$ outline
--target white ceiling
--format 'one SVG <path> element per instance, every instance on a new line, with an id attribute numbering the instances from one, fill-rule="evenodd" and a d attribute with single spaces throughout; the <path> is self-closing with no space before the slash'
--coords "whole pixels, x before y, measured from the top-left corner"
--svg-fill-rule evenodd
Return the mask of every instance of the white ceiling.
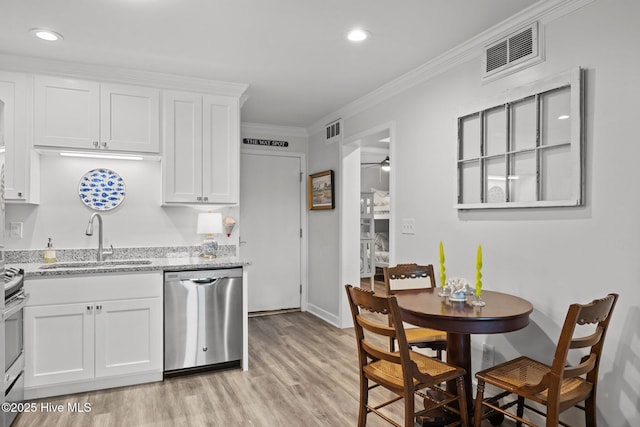
<path id="1" fill-rule="evenodd" d="M 247 99 L 242 111 L 242 122 L 306 127 L 330 113 L 445 52 L 533 4 L 535 0 L 187 0 L 2 0 L 0 7 L 0 53 L 30 56 L 151 71 L 248 84 Z M 33 27 L 46 27 L 63 34 L 64 41 L 54 44 L 37 40 L 27 32 Z M 370 39 L 358 46 L 345 40 L 346 31 L 354 27 L 363 27 L 371 33 Z"/>

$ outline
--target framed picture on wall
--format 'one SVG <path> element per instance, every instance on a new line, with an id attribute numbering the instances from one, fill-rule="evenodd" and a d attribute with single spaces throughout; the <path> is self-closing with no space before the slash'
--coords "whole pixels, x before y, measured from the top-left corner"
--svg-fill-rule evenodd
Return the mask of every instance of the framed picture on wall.
<path id="1" fill-rule="evenodd" d="M 334 174 L 333 170 L 328 170 L 310 175 L 308 176 L 308 202 L 309 210 L 318 210 L 335 209 L 335 204 L 334 179 Z"/>

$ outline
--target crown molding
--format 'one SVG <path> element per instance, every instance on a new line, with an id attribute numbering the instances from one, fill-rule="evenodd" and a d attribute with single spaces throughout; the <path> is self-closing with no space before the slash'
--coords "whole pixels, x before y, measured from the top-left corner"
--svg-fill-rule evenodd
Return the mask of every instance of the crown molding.
<path id="1" fill-rule="evenodd" d="M 201 92 L 238 97 L 242 96 L 248 88 L 248 84 L 220 81 L 184 76 L 100 65 L 70 62 L 32 57 L 9 55 L 0 53 L 0 67 L 5 70 L 27 72 L 82 79 L 96 80 L 105 82 L 122 83 L 158 87 L 169 89 Z"/>
<path id="2" fill-rule="evenodd" d="M 302 127 L 293 127 L 255 123 L 250 123 L 241 123 L 241 133 L 247 133 L 267 136 L 290 137 L 298 137 L 307 138 L 308 134 L 306 129 Z"/>
<path id="3" fill-rule="evenodd" d="M 336 117 L 349 118 L 415 86 L 431 79 L 458 65 L 468 61 L 480 55 L 483 47 L 490 43 L 507 35 L 525 25 L 538 21 L 543 25 L 572 12 L 596 0 L 542 0 L 468 40 L 439 56 L 387 83 L 371 92 L 355 100 L 318 120 L 307 128 L 308 135 L 313 135 L 319 132 L 324 132 L 325 125 Z"/>

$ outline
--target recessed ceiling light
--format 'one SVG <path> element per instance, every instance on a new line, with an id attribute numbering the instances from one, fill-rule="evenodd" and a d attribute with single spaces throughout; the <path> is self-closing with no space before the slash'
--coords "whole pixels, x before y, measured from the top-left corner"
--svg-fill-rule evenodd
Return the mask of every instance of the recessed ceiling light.
<path id="1" fill-rule="evenodd" d="M 348 40 L 355 42 L 358 42 L 363 41 L 369 37 L 369 33 L 367 31 L 360 29 L 355 29 L 351 31 L 350 31 L 347 36 Z"/>
<path id="2" fill-rule="evenodd" d="M 57 32 L 45 29 L 34 28 L 29 30 L 34 36 L 40 39 L 48 41 L 55 41 L 62 40 L 63 36 Z"/>

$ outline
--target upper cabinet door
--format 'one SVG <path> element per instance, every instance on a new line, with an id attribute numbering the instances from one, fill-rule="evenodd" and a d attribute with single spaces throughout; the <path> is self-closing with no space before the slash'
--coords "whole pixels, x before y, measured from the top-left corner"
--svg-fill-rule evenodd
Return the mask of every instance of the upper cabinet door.
<path id="1" fill-rule="evenodd" d="M 226 203 L 233 204 L 238 203 L 239 185 L 239 149 L 240 145 L 239 128 L 239 103 L 237 98 L 225 96 L 205 95 L 203 105 L 203 152 L 202 156 L 203 162 L 203 202 L 208 203 Z"/>
<path id="2" fill-rule="evenodd" d="M 164 91 L 163 96 L 164 151 L 163 162 L 163 190 L 165 203 L 196 203 L 201 201 L 202 189 L 202 95 L 186 92 Z"/>
<path id="3" fill-rule="evenodd" d="M 101 125 L 100 132 L 101 136 L 100 141 L 101 148 L 114 150 L 155 153 L 159 153 L 159 90 L 151 88 L 132 86 L 101 84 L 100 105 Z"/>
<path id="4" fill-rule="evenodd" d="M 87 149 L 97 147 L 99 140 L 99 84 L 94 82 L 72 79 L 44 76 L 36 76 L 34 92 L 34 146 L 47 146 L 77 148 Z"/>
<path id="5" fill-rule="evenodd" d="M 39 199 L 39 174 L 37 179 L 33 172 L 39 163 L 33 159 L 32 147 L 30 135 L 27 131 L 28 112 L 31 105 L 30 101 L 32 93 L 30 89 L 32 81 L 26 74 L 0 71 L 0 100 L 2 104 L 4 118 L 0 123 L 0 138 L 6 148 L 5 155 L 5 201 L 14 202 L 38 203 Z"/>
<path id="6" fill-rule="evenodd" d="M 36 76 L 34 94 L 35 109 L 34 126 L 34 146 L 41 146 L 78 149 L 96 149 L 148 153 L 159 153 L 159 89 L 125 85 L 101 84 L 95 82 L 47 76 Z"/>

